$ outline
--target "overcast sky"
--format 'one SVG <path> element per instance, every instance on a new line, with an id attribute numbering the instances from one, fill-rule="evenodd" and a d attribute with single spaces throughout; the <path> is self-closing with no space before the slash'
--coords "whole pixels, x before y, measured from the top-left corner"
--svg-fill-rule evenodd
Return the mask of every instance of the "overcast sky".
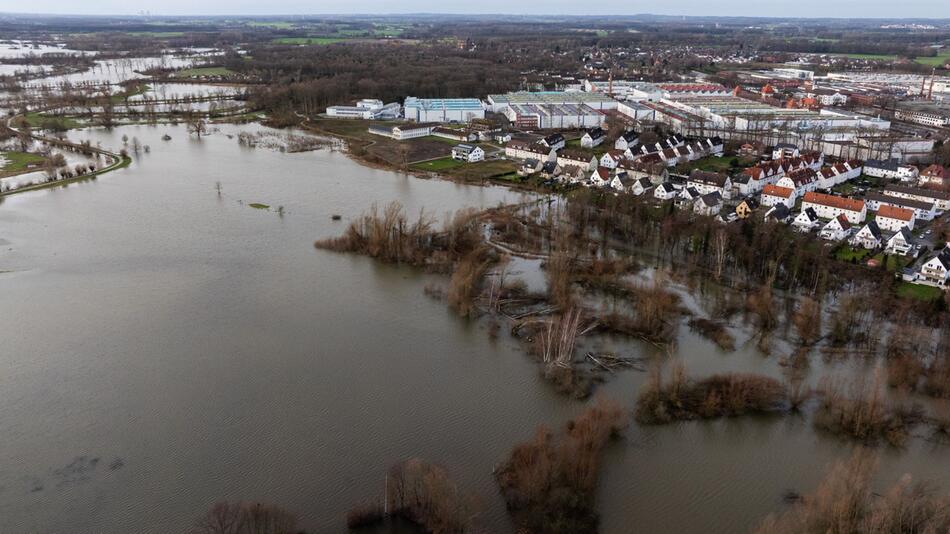
<path id="1" fill-rule="evenodd" d="M 509 0 L 480 0 L 476 2 L 447 2 L 443 0 L 157 0 L 0 0 L 0 12 L 56 13 L 61 14 L 135 14 L 146 10 L 155 15 L 237 15 L 318 14 L 455 13 L 498 13 L 603 15 L 616 14 L 718 15 L 830 17 L 852 18 L 857 17 L 901 18 L 918 17 L 950 18 L 950 2 L 942 0 L 678 0 L 671 2 L 602 0 L 595 2 L 581 2 L 577 0 L 556 0 L 521 2 Z"/>

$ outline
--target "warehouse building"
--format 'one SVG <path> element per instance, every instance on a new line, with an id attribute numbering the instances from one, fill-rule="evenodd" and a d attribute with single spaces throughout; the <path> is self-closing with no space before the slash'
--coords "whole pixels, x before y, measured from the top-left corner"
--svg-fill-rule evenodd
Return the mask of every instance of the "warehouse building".
<path id="1" fill-rule="evenodd" d="M 364 99 L 359 101 L 353 106 L 331 106 L 326 109 L 326 114 L 331 117 L 340 118 L 346 118 L 370 120 L 392 120 L 400 117 L 401 113 L 401 106 L 397 103 L 384 104 L 382 101 L 374 99 Z"/>
<path id="2" fill-rule="evenodd" d="M 606 117 L 603 113 L 587 105 L 566 103 L 568 104 L 508 104 L 502 111 L 509 120 L 519 128 L 530 130 L 539 129 L 566 129 L 603 127 Z"/>
<path id="3" fill-rule="evenodd" d="M 412 97 L 407 97 L 404 103 L 404 113 L 407 120 L 418 122 L 453 122 L 466 123 L 474 119 L 485 119 L 485 111 L 481 101 L 473 98 L 441 99 L 428 99 Z"/>

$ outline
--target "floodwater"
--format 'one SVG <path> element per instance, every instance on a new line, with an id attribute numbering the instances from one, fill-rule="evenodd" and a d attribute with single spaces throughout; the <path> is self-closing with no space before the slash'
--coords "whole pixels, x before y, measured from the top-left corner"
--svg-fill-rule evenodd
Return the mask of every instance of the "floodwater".
<path id="1" fill-rule="evenodd" d="M 303 528 L 320 533 L 341 533 L 347 508 L 382 495 L 385 469 L 397 461 L 415 456 L 444 465 L 459 483 L 482 500 L 479 522 L 491 532 L 514 532 L 492 478 L 492 469 L 518 441 L 528 439 L 538 424 L 558 427 L 586 404 L 554 393 L 513 339 L 490 340 L 483 324 L 458 318 L 422 290 L 444 278 L 313 248 L 314 239 L 333 236 L 373 204 L 400 200 L 412 214 L 426 207 L 435 215 L 466 206 L 491 206 L 524 198 L 504 188 L 466 186 L 361 167 L 339 152 L 286 153 L 242 147 L 226 135 L 257 128 L 232 126 L 201 140 L 189 138 L 183 127 L 161 125 L 72 132 L 73 140 L 90 139 L 116 151 L 124 134 L 152 147 L 128 168 L 85 183 L 7 197 L 0 207 L 0 312 L 6 325 L 0 352 L 0 532 L 183 532 L 217 500 L 271 501 L 297 514 Z M 607 449 L 599 491 L 603 532 L 743 532 L 781 505 L 785 490 L 810 491 L 830 462 L 849 456 L 849 443 L 813 432 L 806 419 L 747 418 L 735 420 L 629 429 L 626 438 Z M 683 328 L 677 351 L 694 375 L 737 369 L 780 376 L 776 357 L 763 357 L 737 332 L 741 349 L 727 354 Z M 950 487 L 950 451 L 916 438 L 904 450 L 884 449 L 880 479 L 889 483 L 905 472 Z M 644 374 L 621 372 L 600 390 L 631 408 Z M 648 355 L 652 348 L 618 339 L 604 339 L 605 348 L 626 355 Z M 815 362 L 813 373 L 861 366 Z M 513 268 L 531 272 L 537 262 L 521 261 Z"/>

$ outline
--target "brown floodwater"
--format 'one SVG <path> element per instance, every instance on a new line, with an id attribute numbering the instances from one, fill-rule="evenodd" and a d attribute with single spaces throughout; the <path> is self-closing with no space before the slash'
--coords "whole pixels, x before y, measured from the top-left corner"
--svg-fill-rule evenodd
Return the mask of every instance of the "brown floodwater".
<path id="1" fill-rule="evenodd" d="M 341 153 L 327 150 L 296 154 L 242 147 L 227 135 L 259 127 L 228 126 L 201 141 L 188 137 L 183 127 L 161 125 L 75 132 L 70 135 L 118 150 L 124 134 L 152 147 L 128 168 L 85 183 L 7 197 L 0 207 L 0 311 L 4 326 L 0 348 L 0 532 L 184 532 L 216 500 L 271 501 L 295 513 L 308 532 L 343 532 L 345 511 L 353 504 L 381 496 L 385 469 L 398 460 L 418 457 L 444 465 L 459 483 L 481 499 L 479 523 L 492 532 L 514 532 L 492 478 L 492 468 L 539 424 L 558 426 L 584 408 L 585 403 L 556 394 L 512 338 L 491 341 L 483 324 L 458 318 L 422 290 L 442 277 L 313 248 L 313 240 L 334 235 L 373 204 L 400 200 L 412 214 L 425 207 L 436 215 L 467 206 L 484 207 L 523 200 L 522 194 L 497 187 L 467 186 L 360 167 Z M 607 450 L 599 491 L 603 532 L 743 532 L 781 504 L 785 490 L 811 490 L 829 463 L 849 455 L 850 443 L 814 432 L 806 418 L 787 417 L 685 423 L 653 428 L 633 427 Z M 727 354 L 683 327 L 677 351 L 693 375 L 738 369 L 780 376 L 777 360 L 761 355 L 738 328 L 739 350 Z M 884 449 L 879 480 L 889 483 L 905 472 L 950 487 L 950 451 L 916 437 L 903 449 Z M 632 408 L 643 373 L 620 373 L 600 390 Z M 651 346 L 607 337 L 597 342 L 625 355 L 651 355 Z M 824 363 L 816 357 L 810 375 L 859 369 L 870 364 Z M 537 262 L 523 261 L 518 268 L 531 271 Z"/>

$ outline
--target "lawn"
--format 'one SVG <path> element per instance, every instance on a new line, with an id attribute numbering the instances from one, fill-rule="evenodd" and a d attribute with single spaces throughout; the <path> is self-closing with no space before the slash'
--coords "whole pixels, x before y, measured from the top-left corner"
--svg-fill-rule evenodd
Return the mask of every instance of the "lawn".
<path id="1" fill-rule="evenodd" d="M 177 78 L 186 78 L 204 76 L 228 76 L 235 73 L 225 67 L 195 67 L 197 68 L 186 69 L 175 72 L 173 76 Z"/>
<path id="2" fill-rule="evenodd" d="M 728 173 L 732 167 L 731 163 L 733 158 L 709 156 L 695 161 L 690 164 L 695 168 L 705 171 L 724 173 Z"/>
<path id="3" fill-rule="evenodd" d="M 920 284 L 913 284 L 905 282 L 901 282 L 897 287 L 897 294 L 902 297 L 915 299 L 923 301 L 930 301 L 935 300 L 941 297 L 943 290 L 939 288 Z"/>
<path id="4" fill-rule="evenodd" d="M 865 249 L 856 249 L 850 246 L 845 245 L 836 250 L 835 255 L 836 259 L 841 261 L 850 262 L 854 261 L 859 262 L 863 262 L 871 252 Z"/>
<path id="5" fill-rule="evenodd" d="M 25 171 L 29 169 L 31 165 L 36 166 L 41 165 L 45 161 L 43 157 L 38 154 L 14 151 L 9 152 L 0 152 L 0 172 L 5 173 L 17 173 Z"/>
<path id="6" fill-rule="evenodd" d="M 272 40 L 276 44 L 293 45 L 324 45 L 337 43 L 346 41 L 347 39 L 343 38 L 327 37 L 285 37 Z"/>
<path id="7" fill-rule="evenodd" d="M 487 160 L 485 161 L 469 164 L 465 164 L 449 169 L 446 174 L 466 180 L 484 180 L 493 178 L 510 179 L 510 175 L 517 170 L 517 164 L 509 160 Z"/>
<path id="8" fill-rule="evenodd" d="M 415 164 L 414 163 L 411 167 L 416 170 L 436 172 L 444 171 L 450 169 L 452 169 L 464 165 L 464 162 L 448 157 L 446 157 Z"/>

